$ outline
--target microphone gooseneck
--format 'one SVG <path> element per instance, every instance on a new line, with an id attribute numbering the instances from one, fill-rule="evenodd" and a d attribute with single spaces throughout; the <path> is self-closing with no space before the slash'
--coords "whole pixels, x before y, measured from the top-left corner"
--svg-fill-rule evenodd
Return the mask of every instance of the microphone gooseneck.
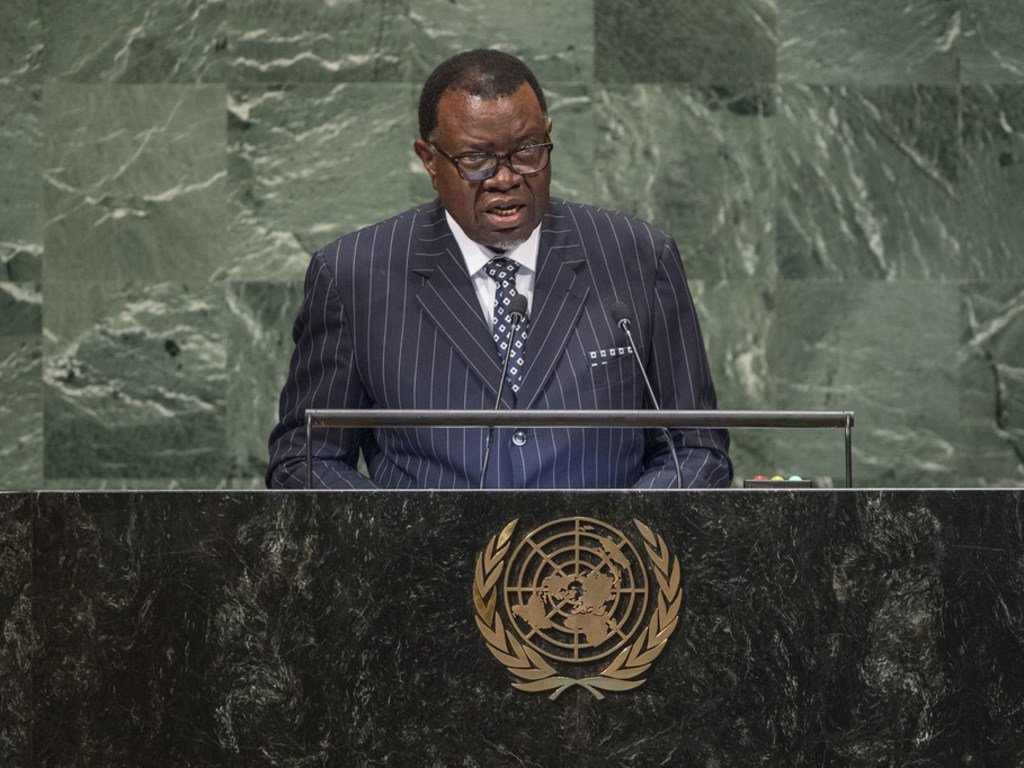
<path id="1" fill-rule="evenodd" d="M 662 410 L 651 385 L 645 367 L 638 356 L 638 349 L 631 332 L 631 320 L 628 307 L 622 301 L 615 301 L 608 310 L 616 324 L 626 335 L 633 352 L 633 356 L 640 371 L 649 397 L 655 411 Z M 676 474 L 677 486 L 680 490 L 684 488 L 682 471 L 675 445 L 670 432 L 666 427 L 660 427 L 667 442 L 673 461 Z"/>
<path id="2" fill-rule="evenodd" d="M 510 299 L 508 311 L 509 316 L 514 328 L 518 328 L 525 318 L 527 313 L 528 303 L 525 295 L 518 293 Z M 506 355 L 506 360 L 508 359 L 508 355 Z"/>
<path id="3" fill-rule="evenodd" d="M 506 348 L 495 402 L 494 410 L 500 409 L 502 395 L 506 381 L 506 376 L 514 340 L 520 326 L 526 317 L 528 306 L 527 298 L 522 294 L 517 294 L 510 299 L 507 312 L 508 317 L 511 327 L 510 342 Z M 487 442 L 481 468 L 479 489 L 484 489 L 489 459 L 493 442 L 495 427 L 491 426 L 488 431 Z"/>

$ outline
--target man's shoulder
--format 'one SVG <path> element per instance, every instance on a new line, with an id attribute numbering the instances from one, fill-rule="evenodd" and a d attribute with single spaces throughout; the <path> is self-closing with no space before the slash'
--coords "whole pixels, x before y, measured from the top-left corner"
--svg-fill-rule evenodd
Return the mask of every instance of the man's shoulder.
<path id="1" fill-rule="evenodd" d="M 434 227 L 444 220 L 443 208 L 437 199 L 430 202 L 408 209 L 385 219 L 342 235 L 316 251 L 314 257 L 319 256 L 329 260 L 341 259 L 359 254 L 364 255 L 373 251 L 376 246 L 385 245 L 389 248 L 395 241 L 396 236 L 404 235 L 407 239 L 417 228 L 425 228 L 417 235 L 426 237 L 430 233 L 424 230 Z"/>
<path id="2" fill-rule="evenodd" d="M 665 241 L 671 239 L 670 235 L 657 226 L 633 214 L 623 211 L 608 209 L 589 204 L 556 198 L 551 198 L 549 209 L 549 217 L 554 221 L 559 221 L 574 227 L 584 236 L 591 232 L 599 236 L 620 231 L 629 232 L 634 236 L 648 241 L 658 249 Z"/>

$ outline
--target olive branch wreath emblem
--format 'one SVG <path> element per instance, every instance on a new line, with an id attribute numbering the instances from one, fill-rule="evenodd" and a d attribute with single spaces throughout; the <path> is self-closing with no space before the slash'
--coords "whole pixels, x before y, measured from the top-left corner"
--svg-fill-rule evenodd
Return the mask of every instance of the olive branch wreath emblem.
<path id="1" fill-rule="evenodd" d="M 498 609 L 498 581 L 504 569 L 506 556 L 518 519 L 514 519 L 499 533 L 491 538 L 477 557 L 473 585 L 473 600 L 476 611 L 476 623 L 490 651 L 501 664 L 521 681 L 512 683 L 513 687 L 526 692 L 551 692 L 549 698 L 554 701 L 565 691 L 575 686 L 583 687 L 599 700 L 605 698 L 603 691 L 627 691 L 641 686 L 647 679 L 641 677 L 662 652 L 678 623 L 678 615 L 682 604 L 681 571 L 678 558 L 669 553 L 664 539 L 638 520 L 632 520 L 644 540 L 644 547 L 653 567 L 658 585 L 657 603 L 647 628 L 639 633 L 638 638 L 621 650 L 597 676 L 576 678 L 560 675 L 536 650 L 521 642 L 505 627 Z"/>

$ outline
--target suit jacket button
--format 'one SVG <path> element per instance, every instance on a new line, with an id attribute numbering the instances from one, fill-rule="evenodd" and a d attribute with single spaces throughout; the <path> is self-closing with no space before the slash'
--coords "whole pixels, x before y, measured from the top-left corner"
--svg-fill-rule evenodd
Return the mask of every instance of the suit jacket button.
<path id="1" fill-rule="evenodd" d="M 527 436 L 525 431 L 521 429 L 517 429 L 513 434 L 511 439 L 513 444 L 520 447 L 526 444 L 527 440 Z"/>

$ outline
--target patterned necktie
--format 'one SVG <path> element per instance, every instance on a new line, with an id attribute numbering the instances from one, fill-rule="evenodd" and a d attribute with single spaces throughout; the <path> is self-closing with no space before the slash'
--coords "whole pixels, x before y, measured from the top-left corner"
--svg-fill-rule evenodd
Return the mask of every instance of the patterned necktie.
<path id="1" fill-rule="evenodd" d="M 496 258 L 489 261 L 485 266 L 486 273 L 496 282 L 496 289 L 493 313 L 493 336 L 499 356 L 499 360 L 503 363 L 509 343 L 513 347 L 506 378 L 514 394 L 518 391 L 522 378 L 524 362 L 523 353 L 528 332 L 528 320 L 524 317 L 513 340 L 512 335 L 512 325 L 508 316 L 508 307 L 512 298 L 517 295 L 516 282 L 516 275 L 520 266 L 518 262 L 504 258 Z"/>

